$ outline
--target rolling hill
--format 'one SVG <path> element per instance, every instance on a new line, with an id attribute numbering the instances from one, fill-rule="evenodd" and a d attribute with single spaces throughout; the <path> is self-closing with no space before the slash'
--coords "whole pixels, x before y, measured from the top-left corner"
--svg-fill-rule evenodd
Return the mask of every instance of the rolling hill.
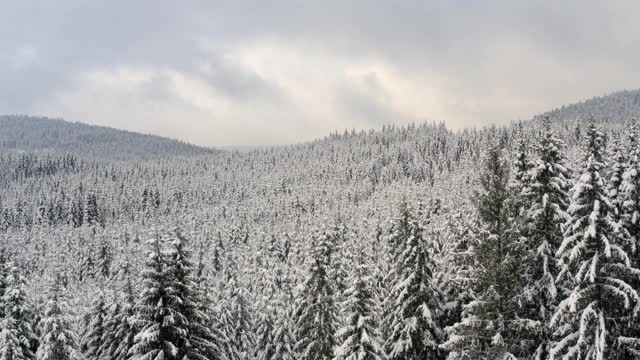
<path id="1" fill-rule="evenodd" d="M 84 159 L 99 160 L 116 160 L 147 159 L 211 154 L 217 150 L 197 146 L 176 140 L 153 135 L 149 135 L 106 127 L 68 122 L 63 120 L 40 117 L 19 116 L 0 116 L 0 152 L 19 153 L 63 153 L 72 154 Z"/>

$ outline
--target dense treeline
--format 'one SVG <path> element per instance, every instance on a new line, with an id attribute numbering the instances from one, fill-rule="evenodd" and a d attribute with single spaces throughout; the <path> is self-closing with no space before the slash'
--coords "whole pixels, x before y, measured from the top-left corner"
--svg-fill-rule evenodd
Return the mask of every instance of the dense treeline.
<path id="1" fill-rule="evenodd" d="M 400 359 L 631 359 L 640 357 L 638 233 L 640 216 L 638 131 L 635 125 L 623 135 L 614 124 L 601 129 L 587 123 L 556 123 L 538 121 L 509 127 L 453 132 L 440 125 L 386 127 L 380 132 L 346 132 L 307 144 L 262 150 L 140 162 L 83 161 L 67 155 L 39 159 L 33 155 L 2 157 L 12 172 L 32 176 L 5 175 L 0 193 L 2 252 L 0 259 L 0 359 Z"/>

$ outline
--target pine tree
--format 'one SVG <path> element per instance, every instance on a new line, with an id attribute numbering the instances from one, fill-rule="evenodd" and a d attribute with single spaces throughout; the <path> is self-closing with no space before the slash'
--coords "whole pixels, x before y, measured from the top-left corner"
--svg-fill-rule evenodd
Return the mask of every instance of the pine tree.
<path id="1" fill-rule="evenodd" d="M 67 304 L 63 296 L 63 291 L 60 278 L 57 278 L 49 291 L 49 299 L 45 308 L 43 319 L 40 322 L 40 344 L 36 354 L 38 360 L 67 360 L 80 359 L 81 357 L 77 350 L 77 336 L 73 331 L 67 314 L 68 308 Z"/>
<path id="2" fill-rule="evenodd" d="M 613 359 L 620 356 L 627 344 L 640 344 L 639 339 L 621 338 L 619 322 L 638 313 L 640 300 L 637 292 L 625 280 L 626 276 L 632 277 L 640 275 L 639 271 L 631 267 L 629 259 L 612 217 L 613 209 L 602 177 L 605 139 L 602 133 L 592 125 L 587 130 L 587 141 L 584 171 L 572 191 L 572 200 L 568 212 L 571 218 L 567 225 L 564 239 L 557 253 L 560 258 L 562 267 L 558 278 L 570 280 L 573 287 L 569 295 L 562 300 L 550 323 L 558 339 L 550 349 L 550 359 Z"/>
<path id="3" fill-rule="evenodd" d="M 295 360 L 299 358 L 296 352 L 296 344 L 294 332 L 294 324 L 291 315 L 291 296 L 287 295 L 281 295 L 285 299 L 280 301 L 279 306 L 275 308 L 276 313 L 273 334 L 273 343 L 274 351 L 271 357 L 271 360 Z"/>
<path id="4" fill-rule="evenodd" d="M 531 321 L 518 317 L 524 283 L 521 260 L 524 254 L 523 240 L 515 226 L 517 222 L 510 216 L 514 213 L 509 183 L 509 166 L 503 155 L 502 146 L 499 142 L 491 146 L 485 157 L 484 170 L 480 177 L 481 191 L 476 194 L 477 212 L 482 224 L 473 252 L 476 276 L 476 299 L 465 305 L 461 321 L 446 329 L 450 337 L 442 347 L 450 351 L 449 359 L 514 359 L 523 352 L 526 345 L 521 342 L 524 332 L 532 326 Z"/>
<path id="5" fill-rule="evenodd" d="M 20 341 L 16 333 L 15 322 L 11 319 L 4 319 L 0 321 L 1 328 L 0 333 L 0 360 L 23 360 L 27 359 L 22 352 L 20 345 Z"/>
<path id="6" fill-rule="evenodd" d="M 629 255 L 632 255 L 630 261 L 632 267 L 640 270 L 640 259 L 639 255 L 640 245 L 640 148 L 638 142 L 638 130 L 637 125 L 634 121 L 630 127 L 627 153 L 629 156 L 627 168 L 623 176 L 623 181 L 621 186 L 622 218 L 621 220 L 623 232 L 630 237 L 626 249 Z M 636 317 L 632 317 L 625 325 L 626 325 L 622 332 L 623 336 L 630 338 L 640 338 L 640 319 Z M 640 278 L 629 279 L 629 283 L 636 291 L 640 291 Z M 640 358 L 640 347 L 631 343 L 629 352 L 635 352 L 637 358 Z"/>
<path id="7" fill-rule="evenodd" d="M 399 210 L 396 215 L 392 220 L 388 232 L 386 246 L 386 252 L 384 262 L 390 264 L 384 276 L 382 283 L 382 287 L 383 299 L 386 300 L 392 289 L 398 281 L 399 274 L 395 265 L 398 261 L 398 257 L 402 254 L 402 248 L 405 241 L 410 236 L 412 216 L 408 205 L 405 199 L 400 202 Z M 382 308 L 382 319 L 384 320 L 381 325 L 382 339 L 388 339 L 392 330 L 390 327 L 391 323 L 385 320 L 390 319 L 395 309 L 393 302 L 389 301 L 383 301 Z"/>
<path id="8" fill-rule="evenodd" d="M 620 221 L 623 211 L 622 207 L 623 207 L 622 185 L 628 161 L 622 146 L 621 145 L 619 139 L 614 139 L 611 154 L 611 166 L 609 175 L 609 179 L 607 187 L 608 195 L 613 207 L 611 216 L 614 221 Z"/>
<path id="9" fill-rule="evenodd" d="M 547 325 L 557 305 L 556 299 L 559 293 L 555 280 L 559 271 L 556 264 L 555 254 L 562 242 L 563 237 L 562 226 L 569 218 L 566 212 L 569 201 L 568 191 L 570 187 L 570 173 L 565 164 L 566 160 L 563 152 L 564 144 L 557 137 L 551 128 L 550 120 L 546 118 L 543 123 L 544 131 L 539 139 L 536 149 L 538 156 L 535 166 L 529 172 L 529 183 L 523 194 L 528 198 L 531 205 L 525 214 L 528 258 L 527 265 L 527 285 L 524 291 L 529 298 L 525 316 L 536 321 L 540 324 L 536 332 L 529 336 L 536 359 L 546 359 L 551 335 Z"/>
<path id="10" fill-rule="evenodd" d="M 454 325 L 462 319 L 463 306 L 475 299 L 476 272 L 474 268 L 476 240 L 478 239 L 479 226 L 475 215 L 467 209 L 463 209 L 458 213 L 451 213 L 445 227 L 444 239 L 445 243 L 439 266 L 442 272 L 439 281 L 439 286 L 442 290 L 445 301 L 444 306 L 444 315 L 440 323 L 443 328 Z"/>
<path id="11" fill-rule="evenodd" d="M 632 254 L 636 254 L 640 248 L 640 147 L 638 143 L 638 137 L 639 135 L 637 126 L 634 122 L 630 128 L 627 152 L 629 156 L 628 162 L 621 186 L 621 192 L 619 197 L 622 204 L 621 222 L 624 230 L 630 238 L 630 248 L 626 249 Z M 632 265 L 636 268 L 640 268 L 640 260 L 637 255 L 632 258 Z M 635 288 L 640 290 L 640 284 Z"/>
<path id="12" fill-rule="evenodd" d="M 402 205 L 401 212 L 408 214 L 408 218 L 400 217 L 407 221 L 407 232 L 405 237 L 398 246 L 398 253 L 395 264 L 396 281 L 386 301 L 394 309 L 385 320 L 390 330 L 389 337 L 385 344 L 386 351 L 390 360 L 442 359 L 445 354 L 439 347 L 445 335 L 437 322 L 443 312 L 443 303 L 442 296 L 433 281 L 433 270 L 435 265 L 431 256 L 428 251 L 425 236 L 426 231 L 412 213 L 408 205 Z"/>
<path id="13" fill-rule="evenodd" d="M 119 300 L 117 292 L 114 289 L 109 305 L 106 306 L 107 308 L 106 316 L 104 318 L 104 330 L 98 351 L 103 359 L 111 359 L 115 358 L 112 349 L 112 345 L 114 348 L 118 344 L 112 344 L 116 341 L 115 336 L 117 331 L 118 321 L 118 316 L 122 311 L 122 307 Z"/>
<path id="14" fill-rule="evenodd" d="M 8 274 L 6 278 L 6 288 L 3 300 L 5 307 L 5 317 L 0 321 L 2 324 L 2 328 L 8 332 L 2 335 L 1 345 L 4 349 L 0 359 L 17 359 L 34 360 L 36 357 L 34 352 L 37 348 L 37 337 L 33 329 L 33 317 L 31 309 L 27 301 L 27 296 L 24 288 L 26 284 L 25 280 L 21 275 L 17 267 L 10 263 L 7 263 Z"/>
<path id="15" fill-rule="evenodd" d="M 274 299 L 269 299 L 268 304 L 264 305 L 264 309 L 260 312 L 256 324 L 256 347 L 255 358 L 258 360 L 270 360 L 274 357 L 276 349 L 276 345 L 274 341 L 275 329 L 275 319 L 277 315 L 274 307 L 269 304 Z"/>
<path id="16" fill-rule="evenodd" d="M 227 339 L 222 342 L 220 347 L 227 360 L 242 360 L 247 358 L 253 352 L 255 343 L 253 335 L 253 321 L 247 300 L 247 296 L 245 288 L 239 283 L 235 274 L 228 273 L 227 276 L 226 290 L 223 297 L 220 302 L 218 312 L 217 327 L 222 339 Z"/>
<path id="17" fill-rule="evenodd" d="M 151 248 L 142 275 L 142 280 L 143 291 L 136 306 L 136 318 L 135 322 L 140 331 L 135 337 L 135 344 L 129 351 L 129 356 L 135 356 L 143 360 L 176 360 L 179 352 L 179 343 L 185 335 L 182 326 L 185 322 L 184 316 L 179 312 L 178 305 L 180 301 L 176 291 L 173 287 L 172 271 L 167 267 L 165 255 L 161 252 L 160 239 L 152 239 L 147 242 Z"/>
<path id="18" fill-rule="evenodd" d="M 107 307 L 102 290 L 95 299 L 88 315 L 89 321 L 88 327 L 85 332 L 86 352 L 86 357 L 92 359 L 100 359 L 102 355 L 101 351 L 103 342 L 103 338 L 105 334 L 105 321 L 108 316 Z"/>
<path id="19" fill-rule="evenodd" d="M 348 312 L 346 323 L 335 335 L 339 345 L 336 349 L 335 360 L 380 360 L 385 359 L 384 351 L 380 343 L 379 324 L 379 308 L 375 294 L 371 287 L 372 281 L 369 268 L 366 264 L 365 255 L 361 254 L 359 263 L 349 281 L 351 285 L 345 292 L 346 299 L 344 306 Z"/>
<path id="20" fill-rule="evenodd" d="M 124 360 L 128 359 L 128 352 L 133 347 L 136 330 L 133 325 L 135 300 L 130 276 L 126 275 L 123 292 L 124 300 L 122 306 L 116 294 L 114 301 L 109 310 L 108 316 L 105 320 L 105 332 L 102 339 L 102 346 L 99 351 L 105 359 L 116 360 Z"/>
<path id="21" fill-rule="evenodd" d="M 4 295 L 6 290 L 7 284 L 8 269 L 7 264 L 9 260 L 4 247 L 0 247 L 0 319 L 4 317 L 5 306 L 4 303 Z"/>
<path id="22" fill-rule="evenodd" d="M 527 200 L 529 200 L 525 193 L 528 188 L 531 181 L 531 171 L 535 166 L 534 162 L 530 159 L 530 155 L 526 137 L 523 133 L 522 124 L 518 123 L 518 142 L 515 157 L 516 159 L 514 164 L 515 170 L 513 182 L 511 186 L 515 193 L 514 207 L 517 213 L 526 209 L 530 205 Z M 548 123 L 548 117 L 544 119 Z"/>
<path id="23" fill-rule="evenodd" d="M 177 228 L 172 231 L 171 249 L 167 255 L 168 259 L 167 264 L 171 272 L 172 286 L 179 300 L 178 310 L 184 317 L 182 337 L 177 343 L 178 349 L 177 359 L 207 360 L 220 359 L 222 355 L 216 343 L 220 341 L 214 335 L 208 327 L 209 318 L 199 304 L 203 299 L 194 277 L 194 266 L 191 259 L 191 251 L 189 247 L 189 239 Z M 176 326 L 180 325 L 176 321 Z"/>
<path id="24" fill-rule="evenodd" d="M 332 281 L 328 273 L 334 246 L 331 236 L 327 231 L 320 235 L 314 248 L 313 262 L 307 278 L 304 283 L 304 289 L 301 295 L 295 312 L 296 326 L 297 348 L 302 360 L 328 360 L 333 358 L 333 349 L 335 345 L 334 335 L 338 321 L 338 316 L 334 298 L 335 292 Z"/>

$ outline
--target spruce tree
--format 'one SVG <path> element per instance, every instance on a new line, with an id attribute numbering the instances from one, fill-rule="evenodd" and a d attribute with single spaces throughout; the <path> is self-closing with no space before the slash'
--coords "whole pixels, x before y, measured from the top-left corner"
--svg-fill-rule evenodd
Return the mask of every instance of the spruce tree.
<path id="1" fill-rule="evenodd" d="M 98 351 L 104 359 L 111 359 L 115 358 L 112 350 L 113 342 L 116 341 L 115 336 L 118 324 L 118 316 L 123 311 L 116 291 L 112 293 L 110 304 L 106 306 L 107 310 L 104 319 L 104 330 Z"/>
<path id="2" fill-rule="evenodd" d="M 551 128 L 550 120 L 546 117 L 543 122 L 544 130 L 538 140 L 536 150 L 538 157 L 534 167 L 529 171 L 529 184 L 524 190 L 524 195 L 528 198 L 531 205 L 525 214 L 527 240 L 527 285 L 524 291 L 529 298 L 526 305 L 527 309 L 523 315 L 538 322 L 538 330 L 528 336 L 535 359 L 546 359 L 548 355 L 548 350 L 551 334 L 547 325 L 557 305 L 557 296 L 563 290 L 557 288 L 555 281 L 559 271 L 556 263 L 555 254 L 563 240 L 562 225 L 570 218 L 566 212 L 569 203 L 570 173 L 565 164 L 566 160 L 563 151 L 564 145 Z"/>
<path id="3" fill-rule="evenodd" d="M 401 205 L 402 212 L 408 214 L 408 218 L 402 217 L 407 223 L 407 231 L 406 236 L 398 245 L 398 254 L 396 258 L 395 267 L 396 280 L 386 301 L 393 310 L 385 320 L 389 325 L 390 332 L 385 345 L 386 352 L 390 360 L 442 359 L 445 352 L 439 348 L 444 338 L 444 334 L 437 321 L 443 314 L 443 303 L 442 296 L 434 284 L 433 278 L 434 262 L 428 251 L 426 241 L 426 231 L 421 223 L 416 219 L 408 205 Z"/>
<path id="4" fill-rule="evenodd" d="M 291 296 L 289 295 L 281 295 L 281 299 L 275 311 L 276 311 L 275 321 L 273 333 L 273 341 L 274 351 L 271 357 L 271 360 L 295 360 L 299 358 L 296 352 L 296 344 L 294 330 L 294 324 L 292 319 Z"/>
<path id="5" fill-rule="evenodd" d="M 188 238 L 177 228 L 172 230 L 172 239 L 167 257 L 167 266 L 171 273 L 172 286 L 178 299 L 177 309 L 184 318 L 182 324 L 176 322 L 176 326 L 182 325 L 181 339 L 177 342 L 178 350 L 177 359 L 208 360 L 220 359 L 222 355 L 216 343 L 221 340 L 215 338 L 212 332 L 208 327 L 209 319 L 206 313 L 199 303 L 203 301 L 201 290 L 197 285 L 194 272 L 195 268 L 191 259 L 191 251 Z"/>
<path id="6" fill-rule="evenodd" d="M 0 319 L 4 317 L 5 306 L 4 303 L 4 296 L 7 285 L 8 268 L 7 265 L 9 261 L 6 251 L 4 247 L 0 247 Z"/>
<path id="7" fill-rule="evenodd" d="M 18 336 L 14 319 L 8 318 L 0 320 L 0 360 L 24 360 L 28 359 L 24 355 L 20 346 L 20 340 Z"/>
<path id="8" fill-rule="evenodd" d="M 263 306 L 264 307 L 259 313 L 256 325 L 256 347 L 255 358 L 258 360 L 269 360 L 273 359 L 277 346 L 274 340 L 275 330 L 275 319 L 277 315 L 276 309 L 269 304 L 273 302 L 273 298 L 269 298 Z"/>
<path id="9" fill-rule="evenodd" d="M 615 138 L 613 141 L 610 164 L 611 163 L 608 179 L 609 179 L 607 189 L 609 198 L 613 206 L 611 215 L 613 220 L 617 222 L 620 221 L 623 210 L 623 192 L 622 185 L 628 161 L 625 151 L 621 145 L 619 139 Z"/>
<path id="10" fill-rule="evenodd" d="M 77 336 L 73 331 L 67 314 L 68 306 L 66 301 L 63 296 L 63 289 L 61 284 L 61 280 L 58 276 L 49 291 L 49 299 L 46 305 L 43 318 L 40 322 L 40 343 L 36 355 L 38 360 L 73 360 L 82 358 L 78 352 Z"/>
<path id="11" fill-rule="evenodd" d="M 514 191 L 514 209 L 518 215 L 522 211 L 526 210 L 530 204 L 528 203 L 529 197 L 526 196 L 526 189 L 528 189 L 531 181 L 531 172 L 536 164 L 532 161 L 527 142 L 527 139 L 523 133 L 522 124 L 518 123 L 518 140 L 515 157 L 514 168 L 515 168 L 513 181 L 512 182 L 511 187 Z M 547 117 L 544 122 L 548 121 Z"/>
<path id="12" fill-rule="evenodd" d="M 116 295 L 114 295 L 114 301 L 109 310 L 108 317 L 105 321 L 105 333 L 102 339 L 102 347 L 99 349 L 102 356 L 111 360 L 124 360 L 128 359 L 128 352 L 133 347 L 136 330 L 133 323 L 135 312 L 134 314 L 135 299 L 131 282 L 128 273 L 125 277 L 124 287 L 122 293 L 123 297 L 122 305 Z"/>
<path id="13" fill-rule="evenodd" d="M 605 359 L 627 358 L 622 355 L 629 343 L 638 344 L 638 339 L 621 336 L 620 322 L 637 314 L 640 301 L 637 291 L 625 281 L 626 277 L 637 277 L 640 272 L 636 269 L 631 267 L 630 260 L 612 217 L 614 211 L 601 174 L 604 170 L 604 153 L 605 140 L 604 135 L 591 124 L 586 134 L 587 140 L 584 170 L 578 181 L 572 190 L 572 200 L 568 212 L 571 218 L 567 224 L 564 239 L 557 253 L 561 261 L 561 270 L 558 279 L 567 279 L 572 285 L 572 290 L 560 303 L 550 323 L 557 338 L 550 351 L 550 359 Z"/>
<path id="14" fill-rule="evenodd" d="M 1 328 L 10 332 L 2 336 L 7 342 L 3 344 L 6 348 L 7 354 L 14 353 L 14 359 L 34 360 L 38 340 L 34 330 L 33 315 L 25 291 L 26 282 L 16 266 L 11 263 L 7 263 L 6 266 L 8 270 L 6 278 L 6 287 L 3 301 L 5 308 L 5 316 L 0 322 L 3 324 Z M 10 359 L 8 358 L 0 357 L 3 359 Z"/>
<path id="15" fill-rule="evenodd" d="M 296 325 L 297 349 L 302 360 L 328 360 L 333 358 L 333 351 L 335 344 L 334 336 L 338 322 L 338 315 L 335 300 L 335 293 L 334 286 L 328 272 L 334 248 L 332 237 L 328 232 L 323 232 L 315 242 L 312 266 L 304 283 L 304 289 L 300 297 L 295 313 Z"/>
<path id="16" fill-rule="evenodd" d="M 379 330 L 379 308 L 372 286 L 371 274 L 365 256 L 361 254 L 359 263 L 349 281 L 350 286 L 345 292 L 345 299 L 344 307 L 348 313 L 345 324 L 335 335 L 338 344 L 335 353 L 335 360 L 382 360 L 386 358 L 381 342 Z"/>
<path id="17" fill-rule="evenodd" d="M 450 351 L 449 359 L 514 359 L 525 351 L 526 345 L 522 343 L 523 333 L 532 326 L 531 321 L 519 317 L 524 282 L 521 262 L 525 254 L 523 240 L 513 218 L 513 198 L 509 185 L 509 166 L 503 154 L 502 144 L 498 141 L 490 147 L 485 157 L 484 169 L 480 176 L 481 190 L 475 196 L 478 216 L 482 225 L 473 252 L 476 282 L 475 291 L 477 298 L 464 306 L 461 321 L 446 329 L 450 337 L 442 347 Z"/>
<path id="18" fill-rule="evenodd" d="M 218 311 L 218 323 L 217 327 L 225 340 L 220 348 L 228 360 L 242 360 L 249 356 L 254 350 L 253 321 L 252 316 L 247 299 L 247 292 L 243 285 L 238 283 L 236 275 L 228 274 L 226 288 L 223 294 L 224 298 L 221 299 Z"/>
<path id="19" fill-rule="evenodd" d="M 140 331 L 135 337 L 135 344 L 129 351 L 129 355 L 144 360 L 156 359 L 161 360 L 176 360 L 179 353 L 179 344 L 184 337 L 184 330 L 182 326 L 185 322 L 185 318 L 179 311 L 178 305 L 180 301 L 172 279 L 172 270 L 166 266 L 166 256 L 162 253 L 159 239 L 154 238 L 148 241 L 150 248 L 146 264 L 142 274 L 142 283 L 143 289 L 140 299 L 136 305 L 136 311 L 135 322 Z"/>
<path id="20" fill-rule="evenodd" d="M 627 151 L 629 158 L 628 163 L 621 186 L 622 216 L 621 222 L 623 231 L 629 236 L 629 243 L 626 248 L 631 257 L 630 262 L 632 267 L 640 270 L 640 170 L 640 148 L 638 142 L 638 130 L 637 125 L 634 121 L 630 127 Z M 625 325 L 623 331 L 623 336 L 630 338 L 640 338 L 640 319 L 636 316 L 628 320 Z M 640 276 L 629 280 L 629 283 L 635 290 L 640 292 Z M 629 352 L 635 352 L 637 358 L 640 358 L 640 346 L 632 344 L 628 344 L 630 348 Z"/>
<path id="21" fill-rule="evenodd" d="M 101 291 L 95 299 L 88 315 L 89 322 L 88 327 L 85 331 L 85 336 L 84 340 L 86 344 L 86 357 L 92 359 L 100 359 L 102 355 L 101 349 L 105 332 L 105 321 L 108 316 L 108 311 L 103 292 Z"/>

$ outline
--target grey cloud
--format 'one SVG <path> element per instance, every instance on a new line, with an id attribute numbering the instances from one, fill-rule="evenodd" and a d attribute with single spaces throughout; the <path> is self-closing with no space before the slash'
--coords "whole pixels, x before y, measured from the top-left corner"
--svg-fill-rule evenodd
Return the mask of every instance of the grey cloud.
<path id="1" fill-rule="evenodd" d="M 114 1 L 65 0 L 55 1 L 0 1 L 0 113 L 35 113 L 47 102 L 64 92 L 81 91 L 73 80 L 79 75 L 93 70 L 123 66 L 174 70 L 201 79 L 216 92 L 241 103 L 260 101 L 286 110 L 289 97 L 278 84 L 223 57 L 227 49 L 262 41 L 275 41 L 300 50 L 312 49 L 355 61 L 363 59 L 381 59 L 405 71 L 408 78 L 414 72 L 426 69 L 450 79 L 447 90 L 452 102 L 466 108 L 464 97 L 472 97 L 479 101 L 497 101 L 497 89 L 521 97 L 523 102 L 536 104 L 536 111 L 557 106 L 568 100 L 579 100 L 587 91 L 609 91 L 634 85 L 640 78 L 635 74 L 640 57 L 640 24 L 635 20 L 640 6 L 633 0 L 606 2 L 593 0 L 552 2 L 541 0 L 518 2 L 503 0 L 477 1 L 386 1 L 382 0 L 316 1 L 284 0 L 265 2 L 244 0 L 175 2 L 166 0 Z M 346 81 L 337 88 L 337 104 L 347 115 L 363 119 L 370 127 L 399 115 L 381 95 L 385 90 Z M 169 80 L 157 78 L 138 90 L 155 99 L 175 99 L 173 85 Z M 488 103 L 482 112 L 485 121 L 514 117 L 513 113 L 493 113 L 501 108 Z M 519 57 L 507 58 L 510 47 L 521 52 Z M 562 73 L 547 73 L 541 62 Z M 201 70 L 201 64 L 209 64 L 206 73 Z M 22 57 L 24 64 L 15 67 Z M 211 47 L 203 50 L 202 42 Z M 517 113 L 521 118 L 531 114 Z M 551 87 L 556 80 L 563 83 Z"/>
<path id="2" fill-rule="evenodd" d="M 379 80 L 375 73 L 369 73 L 360 77 L 357 81 L 343 82 L 336 90 L 335 97 L 335 101 L 340 109 L 344 111 L 350 121 L 349 126 L 354 127 L 363 128 L 380 127 L 385 124 L 396 123 L 407 123 L 417 121 L 415 118 L 402 114 L 393 108 L 390 96 Z"/>
<path id="3" fill-rule="evenodd" d="M 242 68 L 229 59 L 214 55 L 207 57 L 208 61 L 204 69 L 196 72 L 196 74 L 207 82 L 212 88 L 226 96 L 245 101 L 252 101 L 256 100 L 267 101 L 278 101 L 278 97 L 283 96 L 277 85 L 265 79 L 258 74 Z"/>

